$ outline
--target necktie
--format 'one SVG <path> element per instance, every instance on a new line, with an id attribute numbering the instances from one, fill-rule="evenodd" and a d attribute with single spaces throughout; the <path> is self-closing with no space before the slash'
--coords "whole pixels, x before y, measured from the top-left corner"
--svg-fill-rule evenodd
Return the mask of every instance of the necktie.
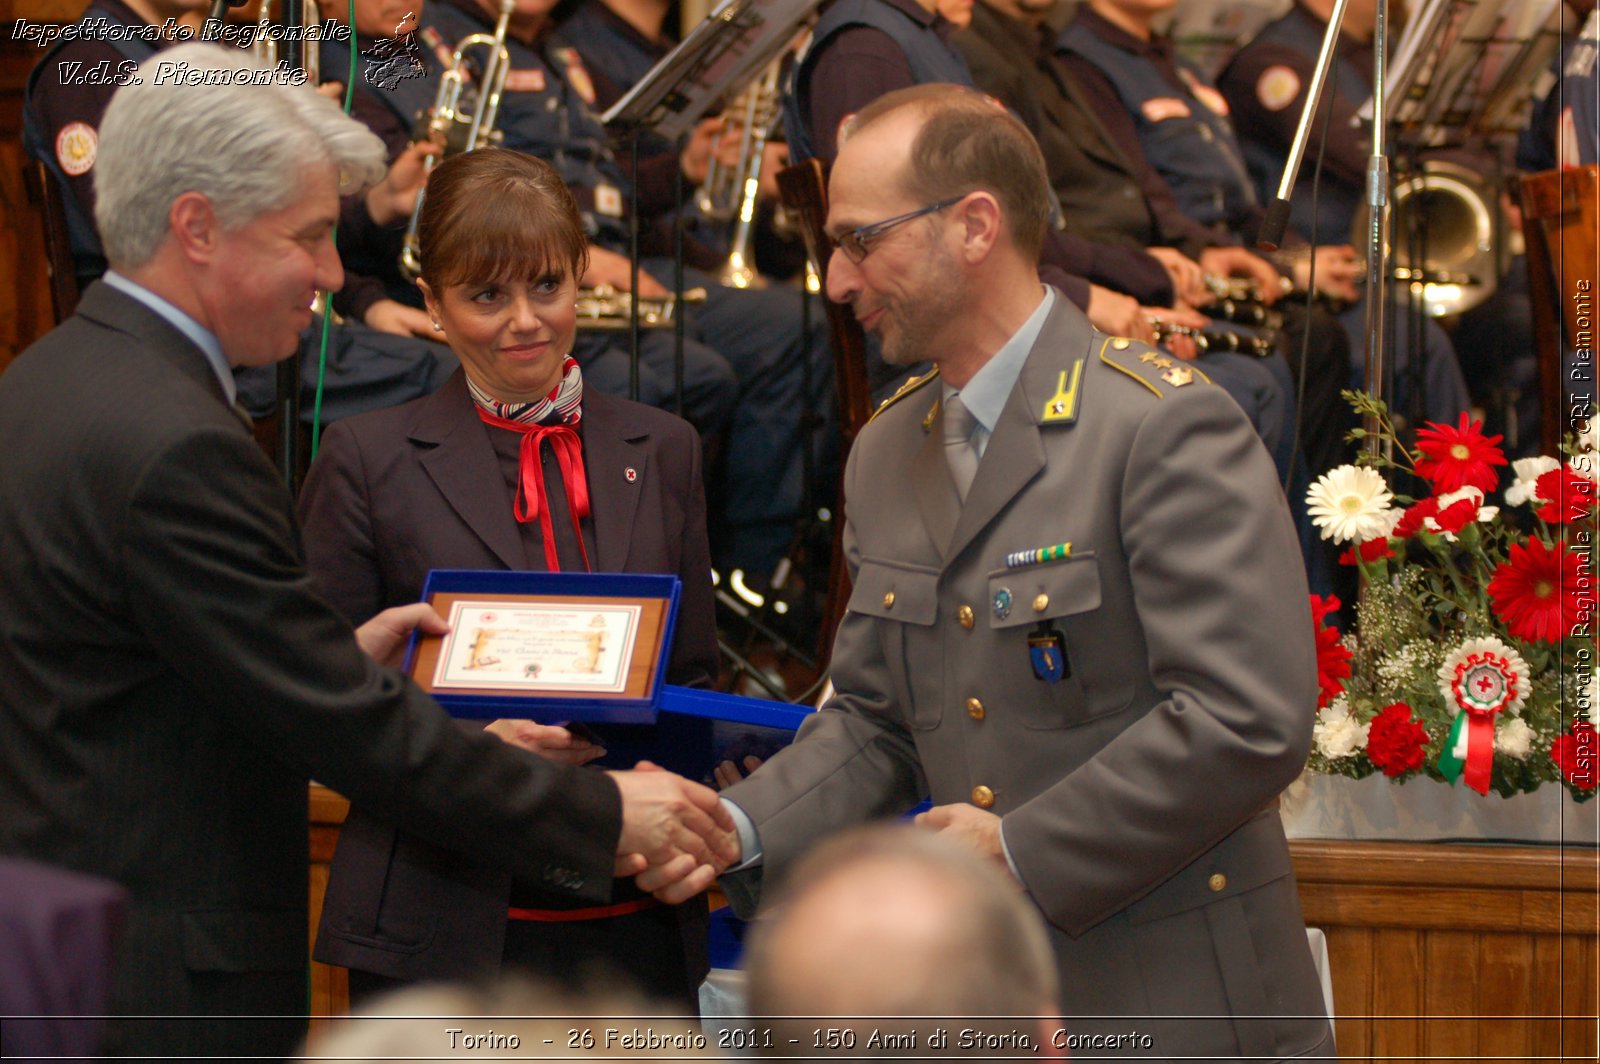
<path id="1" fill-rule="evenodd" d="M 943 417 L 943 436 L 946 459 L 960 498 L 964 503 L 980 460 L 972 444 L 971 437 L 977 422 L 958 395 L 952 395 L 944 402 Z"/>

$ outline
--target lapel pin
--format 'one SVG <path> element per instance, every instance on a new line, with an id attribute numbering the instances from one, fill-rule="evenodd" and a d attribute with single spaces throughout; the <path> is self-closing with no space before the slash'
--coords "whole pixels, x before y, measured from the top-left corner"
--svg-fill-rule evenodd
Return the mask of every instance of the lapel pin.
<path id="1" fill-rule="evenodd" d="M 624 473 L 625 479 L 630 483 L 635 482 L 638 478 L 638 474 L 635 468 L 630 466 L 625 468 Z"/>

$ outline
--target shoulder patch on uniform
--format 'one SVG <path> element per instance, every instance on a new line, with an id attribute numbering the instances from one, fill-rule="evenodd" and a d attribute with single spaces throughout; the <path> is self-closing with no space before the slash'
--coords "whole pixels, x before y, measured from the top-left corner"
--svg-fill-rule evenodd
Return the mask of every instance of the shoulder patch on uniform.
<path id="1" fill-rule="evenodd" d="M 1195 366 L 1142 342 L 1123 337 L 1108 337 L 1101 345 L 1099 358 L 1101 362 L 1131 378 L 1159 397 L 1164 397 L 1168 392 L 1197 382 L 1210 384 L 1210 379 Z"/>
<path id="2" fill-rule="evenodd" d="M 62 128 L 57 137 L 55 147 L 58 164 L 68 176 L 81 176 L 91 169 L 96 159 L 98 139 L 96 128 L 84 122 L 74 121 Z"/>
<path id="3" fill-rule="evenodd" d="M 936 366 L 929 373 L 909 379 L 892 395 L 883 401 L 868 419 L 868 423 L 892 406 L 938 378 L 939 372 Z"/>
<path id="4" fill-rule="evenodd" d="M 1300 76 L 1289 66 L 1279 64 L 1268 67 L 1259 77 L 1256 86 L 1257 99 L 1266 110 L 1276 112 L 1288 107 L 1299 94 L 1301 86 Z"/>

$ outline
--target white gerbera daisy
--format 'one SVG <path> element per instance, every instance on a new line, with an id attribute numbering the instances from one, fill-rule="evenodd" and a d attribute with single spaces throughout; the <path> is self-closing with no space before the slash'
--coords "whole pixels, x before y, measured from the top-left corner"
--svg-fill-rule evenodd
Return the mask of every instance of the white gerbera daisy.
<path id="1" fill-rule="evenodd" d="M 1463 708 L 1488 713 L 1502 711 L 1509 715 L 1519 715 L 1531 692 L 1531 681 L 1528 665 L 1516 650 L 1495 637 L 1481 637 L 1467 640 L 1447 655 L 1437 674 L 1440 692 L 1453 717 Z"/>
<path id="2" fill-rule="evenodd" d="M 1322 710 L 1314 727 L 1314 738 L 1318 751 L 1326 758 L 1333 760 L 1350 757 L 1365 749 L 1370 725 L 1360 723 L 1350 714 L 1348 704 L 1342 696 Z"/>
<path id="3" fill-rule="evenodd" d="M 1512 464 L 1514 481 L 1506 490 L 1504 499 L 1508 505 L 1517 506 L 1533 503 L 1537 498 L 1535 494 L 1537 479 L 1542 475 L 1560 468 L 1559 460 L 1546 456 L 1516 459 Z M 1538 500 L 1546 502 L 1550 500 Z"/>
<path id="4" fill-rule="evenodd" d="M 1526 759 L 1531 751 L 1534 732 L 1522 717 L 1511 717 L 1496 729 L 1494 747 L 1496 752 L 1518 760 Z"/>
<path id="5" fill-rule="evenodd" d="M 1362 542 L 1392 530 L 1394 522 L 1389 513 L 1393 497 L 1383 477 L 1373 469 L 1344 464 L 1324 474 L 1308 490 L 1306 498 L 1308 511 L 1323 537 L 1339 543 Z"/>

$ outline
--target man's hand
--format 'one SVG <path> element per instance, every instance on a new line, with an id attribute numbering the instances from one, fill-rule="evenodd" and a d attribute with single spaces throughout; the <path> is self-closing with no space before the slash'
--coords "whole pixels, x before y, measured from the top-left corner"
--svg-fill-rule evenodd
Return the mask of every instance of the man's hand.
<path id="1" fill-rule="evenodd" d="M 1347 302 L 1356 302 L 1360 297 L 1359 282 L 1365 271 L 1364 263 L 1358 259 L 1351 245 L 1321 245 L 1314 249 L 1316 272 L 1315 280 L 1318 293 Z M 1296 259 L 1293 270 L 1293 277 L 1297 290 L 1307 290 L 1310 279 L 1310 257 Z"/>
<path id="2" fill-rule="evenodd" d="M 366 203 L 369 214 L 376 224 L 386 226 L 408 219 L 415 206 L 417 195 L 426 182 L 428 157 L 440 153 L 440 147 L 429 141 L 419 141 L 408 146 L 391 164 L 384 178 L 366 193 Z"/>
<path id="3" fill-rule="evenodd" d="M 1206 249 L 1200 255 L 1200 264 L 1206 272 L 1219 277 L 1244 278 L 1255 282 L 1263 304 L 1272 305 L 1282 294 L 1279 272 L 1270 262 L 1245 248 L 1237 246 L 1218 246 Z"/>
<path id="4" fill-rule="evenodd" d="M 1161 308 L 1145 307 L 1141 309 L 1154 329 L 1160 330 L 1164 325 L 1175 325 L 1202 331 L 1211 324 L 1210 319 L 1181 302 L 1173 307 Z M 1160 344 L 1174 356 L 1185 361 L 1193 360 L 1199 357 L 1200 351 L 1194 339 L 1184 334 L 1174 334 L 1163 339 Z"/>
<path id="5" fill-rule="evenodd" d="M 564 727 L 539 724 L 531 720 L 511 719 L 499 719 L 487 725 L 485 730 L 495 735 L 508 744 L 519 747 L 556 763 L 578 766 L 605 755 L 605 748 L 574 734 Z"/>
<path id="6" fill-rule="evenodd" d="M 1011 868 L 1005 858 L 1000 831 L 1001 819 L 994 814 L 968 804 L 960 803 L 936 806 L 914 818 L 916 826 L 937 831 L 956 841 L 968 846 L 984 857 L 997 861 L 1009 873 Z"/>
<path id="7" fill-rule="evenodd" d="M 581 282 L 584 287 L 595 287 L 607 285 L 620 292 L 631 291 L 631 263 L 627 257 L 594 245 L 589 246 L 589 267 Z M 646 299 L 664 299 L 670 294 L 668 290 L 645 271 L 641 270 L 639 275 L 641 296 Z"/>
<path id="8" fill-rule="evenodd" d="M 1155 335 L 1144 310 L 1133 297 L 1121 294 L 1097 285 L 1091 285 L 1089 304 L 1086 313 L 1093 325 L 1102 331 L 1112 335 L 1129 337 L 1154 344 Z"/>
<path id="9" fill-rule="evenodd" d="M 411 336 L 438 341 L 442 339 L 442 334 L 433 329 L 431 320 L 426 312 L 391 299 L 382 299 L 373 303 L 362 317 L 368 327 L 380 332 L 403 336 Z"/>
<path id="10" fill-rule="evenodd" d="M 1213 298 L 1204 281 L 1205 271 L 1200 264 L 1173 248 L 1165 247 L 1151 247 L 1145 249 L 1148 254 L 1159 261 L 1172 280 L 1176 299 L 1181 302 L 1197 306 L 1206 304 Z"/>
<path id="11" fill-rule="evenodd" d="M 740 848 L 734 821 L 712 790 L 665 771 L 648 762 L 640 762 L 634 771 L 613 771 L 608 774 L 616 781 L 623 798 L 623 827 L 617 850 L 616 875 L 637 875 L 640 888 L 673 905 L 708 888 L 719 873 L 739 860 Z"/>
<path id="12" fill-rule="evenodd" d="M 687 182 L 696 186 L 704 183 L 708 175 L 711 160 L 714 156 L 720 165 L 731 168 L 738 165 L 741 143 L 741 129 L 723 116 L 703 118 L 691 133 L 679 158 L 682 171 Z"/>
<path id="13" fill-rule="evenodd" d="M 381 665 L 395 668 L 400 665 L 405 645 L 412 631 L 419 628 L 425 635 L 442 635 L 451 630 L 445 620 L 427 603 L 415 603 L 404 606 L 390 608 L 380 613 L 355 630 L 355 637 L 362 650 Z"/>

